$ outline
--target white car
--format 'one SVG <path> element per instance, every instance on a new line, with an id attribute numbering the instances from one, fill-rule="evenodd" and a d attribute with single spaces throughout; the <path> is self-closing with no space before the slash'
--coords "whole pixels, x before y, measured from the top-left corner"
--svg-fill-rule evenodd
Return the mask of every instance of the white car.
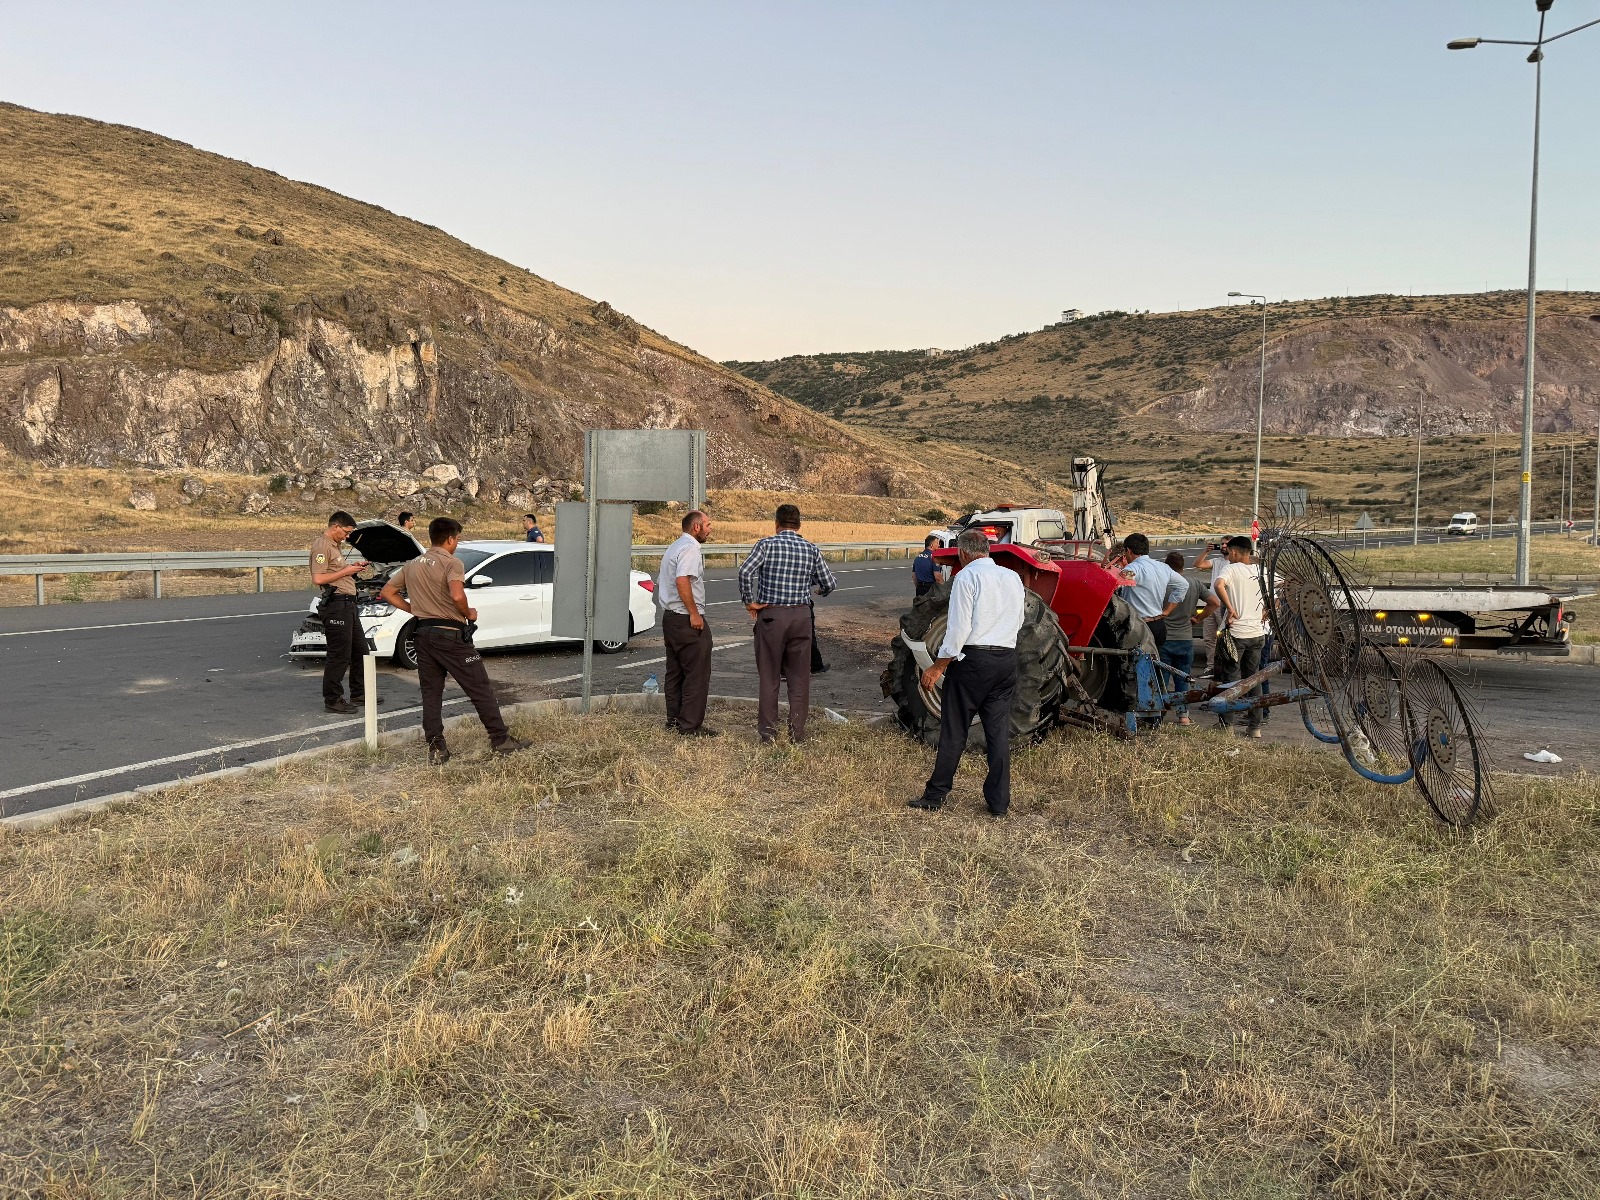
<path id="1" fill-rule="evenodd" d="M 462 541 L 455 552 L 465 566 L 468 597 L 478 616 L 474 645 L 483 649 L 551 643 L 576 644 L 580 640 L 555 638 L 551 634 L 554 586 L 554 545 L 507 541 Z M 382 520 L 362 522 L 348 539 L 354 553 L 368 560 L 371 569 L 356 578 L 360 620 L 375 653 L 407 668 L 416 668 L 415 618 L 379 599 L 379 592 L 396 569 L 425 550 L 410 533 Z M 642 571 L 630 572 L 630 637 L 656 625 L 653 579 Z M 326 646 L 317 597 L 312 600 L 308 616 L 290 638 L 290 658 L 305 659 L 326 657 Z M 626 648 L 627 642 L 595 642 L 596 650 L 614 654 Z"/>

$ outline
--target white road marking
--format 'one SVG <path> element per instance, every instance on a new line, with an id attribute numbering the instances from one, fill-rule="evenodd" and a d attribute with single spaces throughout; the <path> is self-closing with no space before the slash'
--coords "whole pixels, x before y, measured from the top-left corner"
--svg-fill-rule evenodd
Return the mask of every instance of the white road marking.
<path id="1" fill-rule="evenodd" d="M 222 755 L 239 750 L 294 738 L 315 735 L 330 730 L 362 725 L 365 718 L 354 718 L 288 732 L 136 763 L 29 785 L 0 792 L 0 800 L 45 790 L 93 781 L 139 770 Z M 379 714 L 380 721 L 422 711 L 419 705 Z M 444 705 L 465 703 L 467 698 L 463 696 L 443 700 Z"/>
<path id="2" fill-rule="evenodd" d="M 666 656 L 662 656 L 643 660 L 634 660 L 614 666 L 613 669 L 626 669 L 646 665 L 653 665 L 666 661 Z M 713 646 L 712 653 L 749 644 L 754 639 L 744 639 L 739 641 L 723 643 Z M 581 678 L 581 674 L 568 677 L 570 679 L 576 679 Z M 552 680 L 551 682 L 561 682 L 561 680 Z"/>
<path id="3" fill-rule="evenodd" d="M 24 636 L 42 634 L 52 634 L 185 623 L 284 615 L 300 615 L 308 612 L 307 608 L 298 608 L 294 610 L 169 619 L 74 627 L 63 627 L 47 629 L 0 632 L 0 637 Z"/>

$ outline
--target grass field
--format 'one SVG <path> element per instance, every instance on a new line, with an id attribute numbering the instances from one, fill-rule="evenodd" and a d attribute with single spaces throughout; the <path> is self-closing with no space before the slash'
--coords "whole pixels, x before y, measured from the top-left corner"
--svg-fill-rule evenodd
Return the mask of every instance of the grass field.
<path id="1" fill-rule="evenodd" d="M 1388 572 L 1427 572 L 1513 574 L 1515 567 L 1515 537 L 1509 534 L 1504 539 L 1461 541 L 1447 541 L 1437 544 L 1390 546 L 1354 552 L 1354 559 L 1363 574 L 1377 578 Z M 1531 539 L 1529 557 L 1530 575 L 1600 575 L 1600 548 L 1584 544 L 1577 536 L 1539 535 Z"/>
<path id="2" fill-rule="evenodd" d="M 1504 777 L 1497 816 L 1462 836 L 1434 825 L 1411 792 L 1362 783 L 1330 753 L 1172 737 L 1129 746 L 1086 737 L 1053 741 L 1019 758 L 1012 818 L 992 823 L 977 812 L 975 763 L 964 768 L 953 810 L 928 819 L 903 808 L 930 755 L 882 728 L 829 726 L 803 748 L 760 749 L 746 733 L 689 746 L 643 716 L 524 725 L 540 749 L 500 763 L 473 746 L 442 772 L 421 766 L 417 748 L 319 759 L 258 777 L 197 784 L 89 824 L 0 839 L 0 1193 L 52 1197 L 1043 1197 L 1580 1196 L 1600 1193 L 1600 969 L 1593 914 L 1600 909 L 1600 782 Z"/>

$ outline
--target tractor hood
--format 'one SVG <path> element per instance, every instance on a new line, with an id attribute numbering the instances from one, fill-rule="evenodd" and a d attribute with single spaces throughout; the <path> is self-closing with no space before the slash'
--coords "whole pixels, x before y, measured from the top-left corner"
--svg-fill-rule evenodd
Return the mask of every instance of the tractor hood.
<path id="1" fill-rule="evenodd" d="M 419 542 L 408 532 L 386 521 L 372 520 L 360 523 L 347 539 L 348 544 L 370 563 L 384 565 L 397 565 L 421 556 L 424 552 Z"/>

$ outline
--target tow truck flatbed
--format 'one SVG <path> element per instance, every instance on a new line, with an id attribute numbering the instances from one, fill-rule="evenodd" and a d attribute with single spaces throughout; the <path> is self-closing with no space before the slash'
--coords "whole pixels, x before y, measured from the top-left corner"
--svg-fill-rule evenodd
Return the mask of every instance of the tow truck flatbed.
<path id="1" fill-rule="evenodd" d="M 1505 653 L 1527 653 L 1563 656 L 1570 653 L 1570 618 L 1564 612 L 1564 604 L 1596 594 L 1593 590 L 1554 591 L 1515 585 L 1464 587 L 1420 587 L 1412 585 L 1377 585 L 1352 589 L 1354 601 L 1362 613 L 1362 628 L 1373 641 L 1383 645 L 1461 649 L 1492 649 Z"/>

